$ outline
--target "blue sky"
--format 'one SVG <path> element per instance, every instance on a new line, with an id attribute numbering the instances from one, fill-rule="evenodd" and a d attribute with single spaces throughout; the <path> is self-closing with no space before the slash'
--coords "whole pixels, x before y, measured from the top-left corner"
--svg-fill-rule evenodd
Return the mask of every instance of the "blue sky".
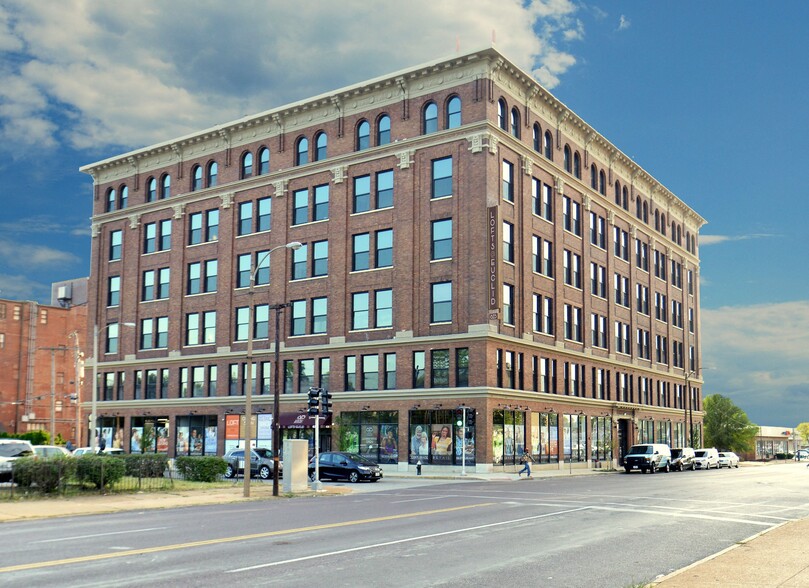
<path id="1" fill-rule="evenodd" d="M 81 165 L 443 56 L 494 44 L 510 59 L 534 76 L 572 109 L 708 221 L 701 234 L 701 280 L 704 392 L 727 395 L 760 425 L 792 426 L 809 418 L 809 236 L 804 205 L 809 199 L 807 184 L 801 180 L 809 141 L 809 56 L 804 39 L 809 3 L 796 0 L 768 4 L 725 0 L 666 3 L 639 1 L 609 2 L 458 0 L 369 3 L 365 0 L 286 2 L 282 0 L 93 2 L 75 0 L 0 0 L 0 298 L 48 302 L 51 282 L 89 275 L 91 179 L 77 171 Z"/>

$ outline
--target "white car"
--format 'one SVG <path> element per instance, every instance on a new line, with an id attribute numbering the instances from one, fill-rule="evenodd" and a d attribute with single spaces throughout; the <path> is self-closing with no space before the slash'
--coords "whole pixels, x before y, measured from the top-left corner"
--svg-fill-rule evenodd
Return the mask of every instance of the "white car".
<path id="1" fill-rule="evenodd" d="M 740 459 L 739 459 L 738 455 L 733 452 L 718 452 L 718 468 L 726 467 L 731 468 L 735 467 L 738 468 Z"/>
<path id="2" fill-rule="evenodd" d="M 72 455 L 77 456 L 94 453 L 92 447 L 80 447 L 82 448 L 77 448 L 73 451 Z M 107 448 L 104 450 L 104 454 L 109 455 L 121 455 L 125 454 L 125 450 L 118 448 Z M 100 453 L 100 449 L 96 447 L 95 453 Z"/>
<path id="3" fill-rule="evenodd" d="M 712 468 L 719 469 L 718 451 L 714 448 L 703 448 L 695 450 L 694 464 L 696 469 L 703 469 L 708 470 Z"/>
<path id="4" fill-rule="evenodd" d="M 72 454 L 65 447 L 52 445 L 34 445 L 33 448 L 36 455 L 38 457 L 44 458 L 62 456 L 69 456 Z"/>

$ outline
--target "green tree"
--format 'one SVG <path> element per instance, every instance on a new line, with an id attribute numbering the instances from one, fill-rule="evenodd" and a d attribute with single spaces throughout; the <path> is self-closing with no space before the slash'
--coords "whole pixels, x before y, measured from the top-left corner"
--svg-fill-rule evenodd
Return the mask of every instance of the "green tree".
<path id="1" fill-rule="evenodd" d="M 717 394 L 705 398 L 703 403 L 704 413 L 704 427 L 706 446 L 713 446 L 720 450 L 727 450 L 741 453 L 752 450 L 755 439 L 758 432 L 758 427 L 750 421 L 746 413 L 729 399 Z"/>
<path id="2" fill-rule="evenodd" d="M 804 445 L 809 444 L 809 422 L 804 422 L 797 425 L 796 429 L 802 440 Z"/>

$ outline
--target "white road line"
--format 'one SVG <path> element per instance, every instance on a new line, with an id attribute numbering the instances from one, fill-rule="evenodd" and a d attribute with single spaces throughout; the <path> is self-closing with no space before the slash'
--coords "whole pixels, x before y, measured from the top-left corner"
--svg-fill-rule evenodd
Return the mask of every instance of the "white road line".
<path id="1" fill-rule="evenodd" d="M 310 560 L 383 547 L 438 537 L 445 536 L 505 525 L 511 525 L 517 523 L 551 517 L 587 509 L 588 507 L 577 508 L 515 519 L 460 529 L 425 535 L 370 545 L 351 548 L 296 558 L 225 571 L 225 573 L 236 573 Z"/>
<path id="2" fill-rule="evenodd" d="M 424 501 L 439 500 L 443 500 L 449 496 L 443 495 L 436 495 L 438 496 L 429 497 L 417 498 L 406 500 L 393 501 L 388 504 L 397 504 L 413 502 Z"/>
<path id="3" fill-rule="evenodd" d="M 632 508 L 622 508 L 599 506 L 594 506 L 588 507 L 594 510 L 598 510 L 644 514 L 648 514 L 673 517 L 692 518 L 724 522 L 731 522 L 769 527 L 775 526 L 773 523 L 726 517 L 711 516 L 697 513 L 679 512 L 670 512 L 655 510 L 651 510 Z"/>
<path id="4" fill-rule="evenodd" d="M 132 529 L 128 530 L 78 536 L 58 538 L 36 541 L 32 544 L 36 544 L 76 540 L 108 536 L 146 532 L 146 531 L 165 530 L 167 527 L 158 527 L 154 528 Z"/>

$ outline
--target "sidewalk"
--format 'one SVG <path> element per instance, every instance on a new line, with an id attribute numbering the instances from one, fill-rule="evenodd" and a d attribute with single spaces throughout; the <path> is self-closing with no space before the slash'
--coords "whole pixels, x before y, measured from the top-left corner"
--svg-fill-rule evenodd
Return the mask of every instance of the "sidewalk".
<path id="1" fill-rule="evenodd" d="M 705 559 L 650 583 L 650 587 L 678 588 L 733 587 L 746 588 L 796 588 L 809 586 L 809 554 L 804 542 L 809 533 L 809 518 L 782 524 Z M 251 483 L 251 498 L 243 498 L 243 486 L 240 482 L 229 487 L 209 490 L 201 490 L 85 496 L 73 498 L 12 501 L 0 501 L 0 530 L 2 523 L 53 517 L 111 513 L 124 511 L 206 505 L 272 499 L 272 483 Z M 494 481 L 518 481 L 517 475 L 505 472 L 487 474 L 471 473 L 464 478 L 457 475 L 423 475 L 423 479 L 472 479 Z M 346 494 L 351 492 L 350 487 L 324 485 L 322 495 Z M 535 472 L 534 479 L 557 477 L 559 472 Z M 385 477 L 394 478 L 416 478 L 411 474 L 402 474 L 391 472 Z M 582 471 L 581 475 L 588 473 L 597 475 L 600 471 Z"/>

